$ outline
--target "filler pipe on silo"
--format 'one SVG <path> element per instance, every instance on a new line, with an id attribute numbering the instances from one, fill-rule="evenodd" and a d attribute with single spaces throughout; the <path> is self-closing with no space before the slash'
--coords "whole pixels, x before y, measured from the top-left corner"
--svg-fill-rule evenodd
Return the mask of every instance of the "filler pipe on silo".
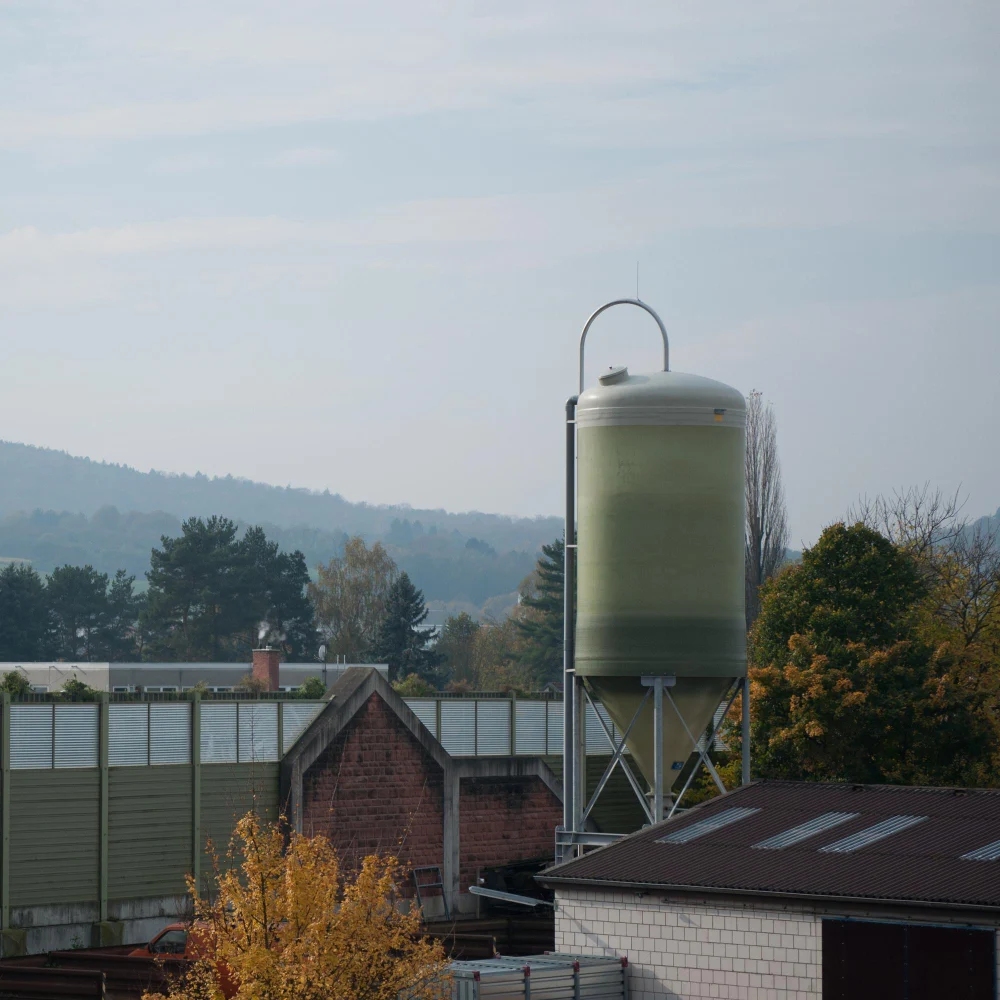
<path id="1" fill-rule="evenodd" d="M 584 392 L 584 353 L 586 337 L 592 324 L 601 313 L 614 306 L 624 304 L 631 304 L 641 308 L 651 315 L 656 322 L 660 330 L 663 344 L 663 352 L 664 362 L 663 371 L 669 371 L 669 343 L 666 328 L 658 314 L 650 306 L 638 299 L 621 299 L 611 301 L 595 310 L 588 319 L 581 334 L 579 352 L 579 393 Z"/>
<path id="2" fill-rule="evenodd" d="M 578 397 L 574 395 L 566 401 L 566 498 L 564 540 L 564 604 L 563 655 L 564 675 L 563 698 L 564 715 L 563 724 L 563 827 L 571 832 L 577 828 L 575 819 L 582 807 L 576 805 L 574 790 L 576 786 L 574 769 L 575 757 L 573 742 L 574 733 L 573 714 L 575 709 L 574 630 L 575 562 L 575 412 Z"/>

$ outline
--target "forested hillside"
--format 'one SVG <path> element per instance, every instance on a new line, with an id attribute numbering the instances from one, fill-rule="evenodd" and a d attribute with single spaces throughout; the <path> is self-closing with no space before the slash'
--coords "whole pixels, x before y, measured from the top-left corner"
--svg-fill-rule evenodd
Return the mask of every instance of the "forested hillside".
<path id="1" fill-rule="evenodd" d="M 286 551 L 302 550 L 310 570 L 338 553 L 348 535 L 360 535 L 369 541 L 382 540 L 399 566 L 416 581 L 430 601 L 480 607 L 491 598 L 512 593 L 533 567 L 541 545 L 561 535 L 562 523 L 558 518 L 515 518 L 475 512 L 454 514 L 443 511 L 374 506 L 346 501 L 338 495 L 270 486 L 230 477 L 178 476 L 95 462 L 49 450 L 0 441 L 0 559 L 25 559 L 45 573 L 61 564 L 90 565 L 109 574 L 121 568 L 143 580 L 151 551 L 163 535 L 177 535 L 184 517 L 223 514 L 243 525 L 258 524 Z"/>

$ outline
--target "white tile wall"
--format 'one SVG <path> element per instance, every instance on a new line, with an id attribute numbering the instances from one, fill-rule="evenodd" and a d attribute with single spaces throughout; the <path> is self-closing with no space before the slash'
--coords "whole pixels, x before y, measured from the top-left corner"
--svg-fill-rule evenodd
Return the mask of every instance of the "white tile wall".
<path id="1" fill-rule="evenodd" d="M 628 956 L 630 971 L 630 1000 L 701 1000 L 706 997 L 733 1000 L 820 1000 L 822 987 L 821 972 L 822 938 L 821 921 L 812 915 L 748 905 L 744 907 L 690 905 L 637 897 L 635 893 L 568 889 L 557 893 L 555 950 L 582 954 Z"/>

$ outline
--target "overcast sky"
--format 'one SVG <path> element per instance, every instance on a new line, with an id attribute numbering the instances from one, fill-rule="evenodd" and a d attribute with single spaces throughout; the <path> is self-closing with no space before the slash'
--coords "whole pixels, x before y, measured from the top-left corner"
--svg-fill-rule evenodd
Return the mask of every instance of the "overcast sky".
<path id="1" fill-rule="evenodd" d="M 661 312 L 671 334 L 672 366 L 766 393 L 777 412 L 793 539 L 809 543 L 859 495 L 924 481 L 969 493 L 968 514 L 992 513 L 1000 504 L 1000 59 L 1000 4 L 984 2 L 657 2 L 255 3 L 0 2 L 0 437 L 149 469 L 227 474 L 336 491 L 353 500 L 526 514 L 561 511 L 563 401 L 575 389 L 577 335 L 588 313 L 606 299 L 636 292 Z M 657 366 L 656 327 L 638 311 L 618 309 L 594 327 L 589 368 L 620 362 L 639 372 Z"/>

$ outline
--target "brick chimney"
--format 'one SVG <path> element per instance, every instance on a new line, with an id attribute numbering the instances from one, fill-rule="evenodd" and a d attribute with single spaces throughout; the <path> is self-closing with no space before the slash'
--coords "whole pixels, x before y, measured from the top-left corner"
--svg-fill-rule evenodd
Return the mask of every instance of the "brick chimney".
<path id="1" fill-rule="evenodd" d="M 280 650 L 269 647 L 252 650 L 252 674 L 254 678 L 263 681 L 266 690 L 271 692 L 279 690 L 279 666 L 281 658 Z"/>

